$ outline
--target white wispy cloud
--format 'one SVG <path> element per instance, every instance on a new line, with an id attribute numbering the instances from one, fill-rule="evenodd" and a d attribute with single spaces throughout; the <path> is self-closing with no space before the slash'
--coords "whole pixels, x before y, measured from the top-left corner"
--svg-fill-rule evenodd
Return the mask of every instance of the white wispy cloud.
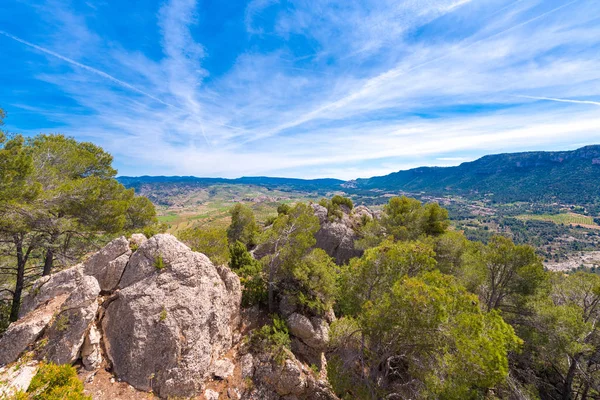
<path id="1" fill-rule="evenodd" d="M 162 58 L 157 59 L 115 44 L 98 44 L 88 49 L 79 43 L 71 52 L 93 58 L 98 45 L 112 62 L 105 68 L 94 68 L 60 52 L 60 41 L 70 40 L 62 34 L 49 43 L 36 44 L 0 31 L 4 36 L 75 67 L 71 72 L 40 71 L 36 77 L 58 88 L 91 114 L 70 116 L 66 111 L 39 110 L 65 122 L 64 131 L 80 138 L 96 141 L 115 154 L 123 174 L 187 174 L 210 176 L 272 175 L 355 178 L 421 165 L 452 165 L 490 152 L 560 148 L 575 143 L 590 143 L 600 140 L 600 119 L 595 108 L 600 87 L 600 26 L 594 23 L 600 16 L 600 10 L 589 2 L 575 0 L 567 2 L 531 0 L 473 2 L 466 0 L 392 0 L 359 2 L 294 0 L 274 14 L 264 11 L 281 5 L 271 0 L 250 1 L 242 23 L 254 41 L 264 37 L 276 38 L 282 44 L 265 52 L 247 48 L 226 71 L 215 75 L 203 65 L 212 55 L 199 34 L 201 5 L 193 0 L 169 0 L 156 10 Z M 300 35 L 313 45 L 300 54 L 287 41 Z M 82 33 L 89 29 L 81 19 L 67 19 Z M 114 91 L 113 83 L 131 92 Z"/>

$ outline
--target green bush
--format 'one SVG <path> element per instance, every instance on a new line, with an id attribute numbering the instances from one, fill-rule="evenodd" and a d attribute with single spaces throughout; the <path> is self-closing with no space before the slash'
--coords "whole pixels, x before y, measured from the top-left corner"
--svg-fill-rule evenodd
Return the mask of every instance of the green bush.
<path id="1" fill-rule="evenodd" d="M 267 287 L 263 271 L 263 265 L 258 261 L 254 259 L 242 242 L 238 241 L 229 247 L 230 257 L 229 267 L 239 276 L 243 288 L 242 297 L 242 306 L 249 307 L 258 304 L 267 304 Z"/>
<path id="2" fill-rule="evenodd" d="M 274 315 L 272 319 L 272 323 L 263 326 L 259 329 L 252 332 L 249 343 L 253 352 L 258 353 L 266 352 L 270 354 L 277 363 L 282 364 L 287 357 L 291 344 L 288 328 L 286 323 L 283 319 L 276 315 Z"/>
<path id="3" fill-rule="evenodd" d="M 93 397 L 84 395 L 83 388 L 83 383 L 78 379 L 76 369 L 70 365 L 58 365 L 50 363 L 51 364 L 41 364 L 40 368 L 31 383 L 27 391 L 28 397 L 20 397 L 32 400 L 91 400 Z"/>
<path id="4" fill-rule="evenodd" d="M 353 203 L 351 199 L 349 198 L 338 195 L 334 195 L 331 200 L 332 203 L 339 206 L 342 205 L 346 206 L 349 210 L 353 210 Z"/>

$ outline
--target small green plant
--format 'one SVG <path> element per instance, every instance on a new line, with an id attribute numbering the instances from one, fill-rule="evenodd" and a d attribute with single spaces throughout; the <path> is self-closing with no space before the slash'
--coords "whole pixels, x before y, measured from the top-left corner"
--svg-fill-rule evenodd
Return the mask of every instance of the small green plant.
<path id="1" fill-rule="evenodd" d="M 252 391 L 254 388 L 254 382 L 250 377 L 246 377 L 245 379 L 244 377 L 244 385 L 247 390 L 248 391 Z"/>
<path id="2" fill-rule="evenodd" d="M 68 329 L 68 328 L 70 324 L 69 318 L 67 314 L 60 314 L 57 318 L 55 323 L 55 327 L 57 331 L 62 332 Z"/>
<path id="3" fill-rule="evenodd" d="M 37 342 L 36 347 L 35 347 L 38 351 L 43 349 L 47 346 L 48 342 L 48 338 L 43 338 Z"/>
<path id="4" fill-rule="evenodd" d="M 279 364 L 282 364 L 288 356 L 289 349 L 291 344 L 288 328 L 286 322 L 280 317 L 275 314 L 272 318 L 272 323 L 263 326 L 252 333 L 250 339 L 250 346 L 253 351 L 257 353 L 264 352 L 269 353 L 274 360 Z"/>
<path id="5" fill-rule="evenodd" d="M 163 258 L 160 254 L 156 256 L 154 262 L 154 266 L 160 271 L 162 271 L 166 266 Z"/>
<path id="6" fill-rule="evenodd" d="M 167 317 L 167 311 L 165 307 L 163 307 L 161 312 L 160 313 L 159 317 L 160 321 L 165 321 Z"/>
<path id="7" fill-rule="evenodd" d="M 315 376 L 318 376 L 320 371 L 318 366 L 315 364 L 311 364 L 310 367 L 311 370 Z"/>
<path id="8" fill-rule="evenodd" d="M 85 396 L 83 384 L 78 378 L 75 368 L 68 364 L 60 365 L 50 363 L 41 365 L 37 373 L 32 380 L 27 392 L 28 396 L 19 398 L 34 400 L 61 400 L 65 399 L 72 400 L 91 400 L 91 396 Z"/>

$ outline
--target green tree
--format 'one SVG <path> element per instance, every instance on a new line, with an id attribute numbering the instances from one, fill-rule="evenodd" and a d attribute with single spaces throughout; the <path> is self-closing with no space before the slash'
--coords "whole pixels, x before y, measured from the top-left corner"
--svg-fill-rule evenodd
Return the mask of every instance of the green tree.
<path id="1" fill-rule="evenodd" d="M 2 254 L 15 260 L 13 265 L 4 266 L 0 271 L 14 280 L 14 290 L 10 290 L 12 297 L 11 321 L 17 319 L 23 290 L 41 274 L 47 275 L 51 273 L 55 260 L 60 259 L 62 264 L 73 262 L 92 248 L 104 242 L 115 234 L 156 224 L 155 209 L 148 200 L 135 197 L 133 189 L 127 190 L 113 178 L 117 172 L 111 167 L 112 157 L 97 146 L 60 135 L 39 135 L 26 141 L 17 134 L 0 148 L 0 168 L 9 172 L 1 176 L 0 227 L 0 237 Z"/>
<path id="2" fill-rule="evenodd" d="M 340 278 L 340 296 L 338 308 L 344 315 L 356 316 L 360 313 L 365 303 L 378 299 L 390 290 L 394 283 L 405 275 L 414 276 L 425 271 L 430 271 L 436 268 L 435 254 L 431 245 L 421 242 L 395 242 L 387 240 L 377 247 L 366 250 L 361 258 L 352 259 L 347 267 L 343 268 Z"/>
<path id="3" fill-rule="evenodd" d="M 549 294 L 545 293 L 531 300 L 531 314 L 519 327 L 519 332 L 526 341 L 526 347 L 519 366 L 530 366 L 531 370 L 521 371 L 523 376 L 537 376 L 530 382 L 536 385 L 544 398 L 562 399 L 566 400 L 596 398 L 600 395 L 600 360 L 598 356 L 600 349 L 600 275 L 582 272 L 569 275 L 554 272 L 551 276 L 551 289 Z M 522 360 L 529 358 L 532 364 Z"/>
<path id="4" fill-rule="evenodd" d="M 301 305 L 305 307 L 314 314 L 321 315 L 327 311 L 332 307 L 337 294 L 337 277 L 339 272 L 337 266 L 331 257 L 323 249 L 313 249 L 301 259 L 297 262 L 290 265 L 289 272 L 292 284 L 288 291 L 295 295 Z"/>
<path id="5" fill-rule="evenodd" d="M 423 234 L 433 236 L 441 235 L 446 231 L 449 225 L 448 216 L 448 212 L 436 203 L 429 203 L 424 206 L 417 200 L 403 196 L 401 197 L 394 197 L 389 200 L 388 204 L 384 206 L 384 212 L 382 218 L 382 223 L 388 234 L 393 236 L 397 240 L 414 240 Z"/>
<path id="6" fill-rule="evenodd" d="M 249 248 L 253 247 L 256 243 L 256 238 L 259 231 L 252 209 L 240 203 L 238 203 L 230 209 L 231 223 L 227 231 L 227 236 L 230 244 L 233 244 L 239 241 L 243 243 Z"/>
<path id="7" fill-rule="evenodd" d="M 193 227 L 195 228 L 186 229 L 177 236 L 193 250 L 200 252 L 208 256 L 213 263 L 219 265 L 227 264 L 229 261 L 229 248 L 227 234 L 225 229 L 218 227 Z"/>
<path id="8" fill-rule="evenodd" d="M 245 244 L 239 241 L 229 246 L 230 258 L 229 267 L 239 276 L 243 288 L 242 297 L 242 305 L 246 307 L 257 304 L 262 305 L 266 305 L 267 301 L 267 286 L 262 263 L 254 258 L 247 249 Z"/>
<path id="9" fill-rule="evenodd" d="M 531 246 L 523 245 L 516 245 L 508 238 L 501 236 L 494 236 L 486 246 L 482 248 L 478 258 L 470 267 L 479 269 L 482 280 L 477 290 L 486 310 L 499 309 L 515 312 L 519 310 L 528 296 L 534 295 L 538 289 L 544 285 L 546 278 L 541 261 Z"/>
<path id="10" fill-rule="evenodd" d="M 32 206 L 32 212 L 29 218 L 34 222 L 32 228 L 44 236 L 43 246 L 45 251 L 43 275 L 51 274 L 57 251 L 62 251 L 61 256 L 67 260 L 75 258 L 79 255 L 70 256 L 68 252 L 78 240 L 84 244 L 89 243 L 99 232 L 111 234 L 143 228 L 157 223 L 154 206 L 147 199 L 135 196 L 133 189 L 127 190 L 114 179 L 116 171 L 112 166 L 113 157 L 98 146 L 88 142 L 79 142 L 74 139 L 60 135 L 38 135 L 28 141 L 27 145 L 33 159 L 35 181 L 41 185 L 40 195 Z M 82 251 L 88 250 L 84 246 Z"/>
<path id="11" fill-rule="evenodd" d="M 269 229 L 264 232 L 261 238 L 261 244 L 269 253 L 261 260 L 265 266 L 267 271 L 268 295 L 268 304 L 270 313 L 275 311 L 275 300 L 274 296 L 282 276 L 291 270 L 295 264 L 301 260 L 316 243 L 314 235 L 321 226 L 311 207 L 300 202 L 287 214 L 280 214 Z"/>
<path id="12" fill-rule="evenodd" d="M 397 280 L 389 290 L 374 301 L 367 302 L 357 318 L 354 329 L 339 329 L 333 326 L 333 344 L 337 347 L 338 360 L 347 361 L 346 368 L 355 376 L 352 380 L 371 389 L 363 398 L 382 398 L 393 392 L 403 398 L 474 399 L 483 398 L 487 391 L 505 380 L 508 374 L 508 352 L 519 347 L 521 343 L 510 325 L 504 322 L 497 312 L 484 313 L 480 310 L 477 297 L 469 293 L 451 277 L 434 270 L 414 277 L 405 276 Z M 360 356 L 358 360 L 343 358 L 350 354 L 346 346 L 362 346 L 352 351 Z M 351 339 L 358 331 L 364 336 L 360 341 Z"/>

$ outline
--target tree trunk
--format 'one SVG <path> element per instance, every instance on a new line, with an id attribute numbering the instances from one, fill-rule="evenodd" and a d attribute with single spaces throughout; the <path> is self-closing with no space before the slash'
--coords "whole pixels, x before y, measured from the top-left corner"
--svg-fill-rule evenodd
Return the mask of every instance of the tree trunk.
<path id="1" fill-rule="evenodd" d="M 54 255 L 53 250 L 50 246 L 46 251 L 45 257 L 44 260 L 43 276 L 45 276 L 50 275 L 53 267 L 53 265 Z"/>
<path id="2" fill-rule="evenodd" d="M 16 246 L 17 256 L 17 273 L 11 309 L 10 320 L 12 322 L 17 321 L 20 307 L 22 293 L 24 285 L 26 258 L 23 252 L 22 239 L 18 235 L 14 235 L 14 241 Z"/>
<path id="3" fill-rule="evenodd" d="M 578 361 L 579 355 L 574 357 L 570 357 L 571 360 L 571 364 L 565 379 L 564 390 L 562 397 L 562 400 L 572 400 L 572 387 L 575 376 Z"/>
<path id="4" fill-rule="evenodd" d="M 274 303 L 274 266 L 270 265 L 269 269 L 268 284 L 268 305 L 269 313 L 273 313 L 275 308 Z"/>

